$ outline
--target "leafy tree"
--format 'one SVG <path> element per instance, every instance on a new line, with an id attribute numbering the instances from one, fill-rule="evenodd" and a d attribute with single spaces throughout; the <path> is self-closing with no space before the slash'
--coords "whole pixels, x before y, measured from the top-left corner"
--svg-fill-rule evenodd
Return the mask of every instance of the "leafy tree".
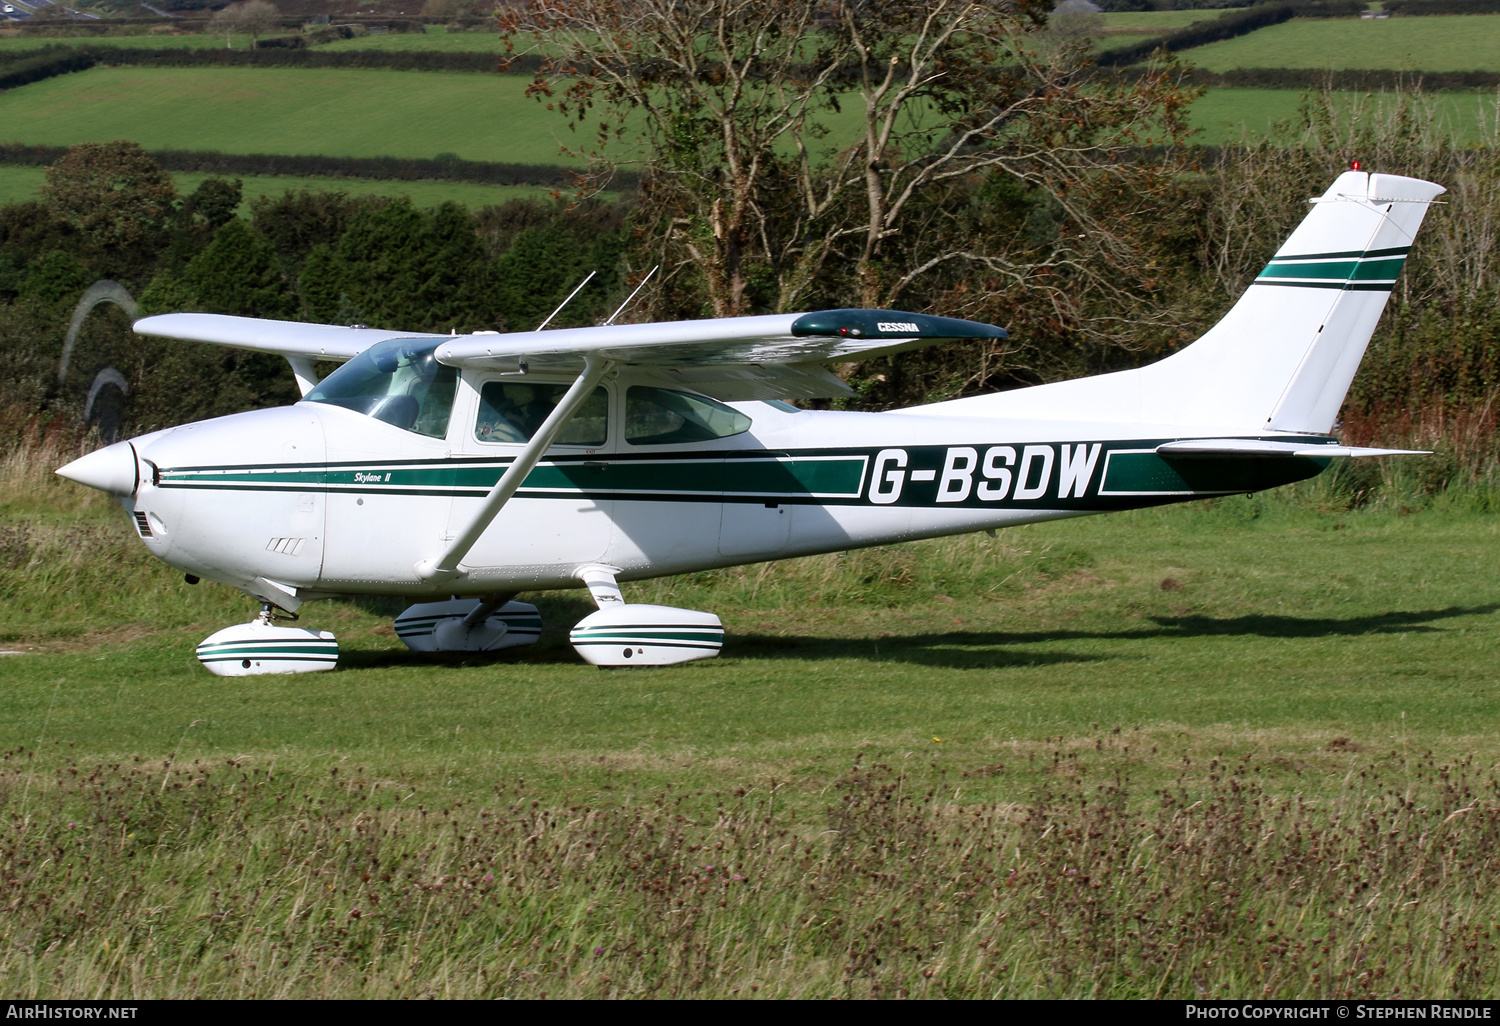
<path id="1" fill-rule="evenodd" d="M 209 312 L 255 317 L 288 318 L 295 314 L 298 304 L 271 244 L 253 231 L 246 221 L 236 218 L 223 225 L 215 234 L 209 246 L 188 265 L 182 277 L 182 286 L 194 296 L 196 308 Z"/>
<path id="2" fill-rule="evenodd" d="M 309 316 L 338 323 L 357 322 L 427 331 L 474 330 L 496 322 L 492 269 L 475 234 L 473 220 L 464 208 L 448 202 L 427 213 L 416 209 L 407 198 L 400 198 L 380 207 L 363 206 L 354 214 L 334 248 L 313 250 L 301 270 L 300 287 Z"/>
<path id="3" fill-rule="evenodd" d="M 355 210 L 363 206 L 380 206 L 386 202 L 383 198 L 359 200 L 352 200 L 342 191 L 326 191 L 289 190 L 279 197 L 259 197 L 251 202 L 252 219 L 255 229 L 272 243 L 277 252 L 290 268 L 297 269 L 317 246 L 330 247 L 337 243 Z"/>
<path id="4" fill-rule="evenodd" d="M 191 223 L 201 223 L 212 229 L 217 229 L 235 218 L 237 210 L 243 199 L 243 182 L 239 179 L 229 180 L 217 178 L 209 178 L 204 180 L 194 192 L 184 200 L 181 209 L 182 218 Z"/>
<path id="5" fill-rule="evenodd" d="M 21 299 L 34 299 L 48 305 L 63 302 L 76 303 L 83 293 L 96 279 L 96 275 L 72 253 L 54 250 L 30 263 L 19 291 Z"/>
<path id="6" fill-rule="evenodd" d="M 135 142 L 121 141 L 109 143 L 90 143 L 74 146 L 47 168 L 42 194 L 50 213 L 104 249 L 122 249 L 156 243 L 177 198 L 171 176 L 160 168 Z"/>
<path id="7" fill-rule="evenodd" d="M 510 330 L 527 330 L 537 327 L 591 270 L 611 272 L 618 261 L 618 247 L 611 253 L 605 244 L 607 239 L 587 240 L 570 233 L 562 222 L 555 221 L 545 226 L 525 229 L 517 235 L 511 248 L 496 264 L 497 297 L 504 322 Z M 608 283 L 597 282 L 597 276 L 561 315 L 555 325 L 588 323 L 588 316 L 598 305 L 596 298 L 605 293 Z"/>

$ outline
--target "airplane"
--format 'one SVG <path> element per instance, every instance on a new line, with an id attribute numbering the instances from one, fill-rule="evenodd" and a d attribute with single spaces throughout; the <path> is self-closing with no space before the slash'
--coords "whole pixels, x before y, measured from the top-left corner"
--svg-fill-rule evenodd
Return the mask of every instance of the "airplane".
<path id="1" fill-rule="evenodd" d="M 224 677 L 333 669 L 339 657 L 334 634 L 283 623 L 310 600 L 355 595 L 405 596 L 413 603 L 394 624 L 414 652 L 494 652 L 535 643 L 542 627 L 536 606 L 515 599 L 522 592 L 586 587 L 596 606 L 569 634 L 580 657 L 598 667 L 661 666 L 718 655 L 725 629 L 714 613 L 625 601 L 628 582 L 695 571 L 1255 491 L 1314 477 L 1336 458 L 1408 453 L 1342 445 L 1331 432 L 1341 404 L 1428 207 L 1444 188 L 1418 179 L 1358 170 L 1340 174 L 1224 318 L 1196 341 L 1153 365 L 882 413 L 803 410 L 787 401 L 849 394 L 849 387 L 825 366 L 950 340 L 1007 338 L 1002 327 L 918 313 L 859 309 L 467 335 L 443 335 L 191 313 L 149 316 L 133 324 L 139 334 L 240 347 L 286 357 L 302 393 L 301 401 L 152 432 L 98 449 L 57 470 L 61 476 L 117 496 L 147 548 L 194 584 L 205 578 L 239 589 L 263 605 L 256 620 L 215 633 L 197 648 L 205 668 Z M 316 362 L 343 364 L 319 380 Z"/>

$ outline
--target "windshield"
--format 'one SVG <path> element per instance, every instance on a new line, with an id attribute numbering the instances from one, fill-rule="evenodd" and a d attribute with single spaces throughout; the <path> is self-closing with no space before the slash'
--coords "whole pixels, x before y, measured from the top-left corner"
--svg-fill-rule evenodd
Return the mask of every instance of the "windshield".
<path id="1" fill-rule="evenodd" d="M 445 438 L 456 392 L 458 369 L 442 365 L 435 358 L 436 341 L 399 339 L 378 343 L 338 368 L 302 400 L 340 406 L 406 430 L 432 437 Z"/>

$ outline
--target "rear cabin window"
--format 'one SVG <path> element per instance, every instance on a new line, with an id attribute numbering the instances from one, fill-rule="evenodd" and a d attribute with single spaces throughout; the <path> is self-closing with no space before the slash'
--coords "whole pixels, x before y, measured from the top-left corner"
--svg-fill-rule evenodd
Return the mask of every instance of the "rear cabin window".
<path id="1" fill-rule="evenodd" d="M 748 416 L 707 397 L 654 387 L 634 386 L 627 390 L 625 440 L 634 445 L 666 445 L 706 441 L 731 436 L 748 430 L 753 423 Z"/>
<path id="2" fill-rule="evenodd" d="M 522 444 L 530 440 L 568 390 L 570 385 L 509 381 L 494 381 L 483 384 L 474 435 L 480 442 Z M 561 431 L 553 444 L 596 447 L 605 444 L 608 431 L 608 396 L 605 388 L 596 388 Z"/>

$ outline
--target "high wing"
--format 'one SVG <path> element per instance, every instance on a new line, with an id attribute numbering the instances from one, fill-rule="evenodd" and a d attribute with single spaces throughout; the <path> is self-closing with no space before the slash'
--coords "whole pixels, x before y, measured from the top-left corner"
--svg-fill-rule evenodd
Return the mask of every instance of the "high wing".
<path id="1" fill-rule="evenodd" d="M 444 338 L 449 336 L 365 328 L 361 326 L 340 326 L 199 313 L 174 313 L 143 318 L 134 323 L 133 330 L 140 334 L 190 341 L 198 341 L 281 355 L 287 359 L 303 397 L 318 383 L 313 364 L 320 361 L 345 362 L 379 342 L 399 338 Z"/>
<path id="2" fill-rule="evenodd" d="M 501 334 L 439 335 L 202 314 L 162 314 L 136 322 L 137 333 L 215 343 L 283 355 L 291 362 L 301 383 L 313 360 L 347 360 L 377 342 L 401 338 L 443 340 L 435 352 L 439 361 L 450 366 L 505 369 L 536 368 L 579 374 L 587 357 L 640 368 L 663 383 L 682 385 L 723 400 L 823 397 L 848 394 L 851 389 L 822 365 L 831 362 L 864 359 L 956 339 L 1008 337 L 1004 329 L 978 322 L 893 311 L 849 309 L 804 313 L 606 326 Z"/>
<path id="3" fill-rule="evenodd" d="M 366 328 L 362 326 L 340 326 L 199 313 L 174 313 L 147 317 L 134 322 L 135 333 L 174 339 L 205 342 L 291 357 L 299 356 L 321 361 L 346 361 L 376 343 L 396 338 L 444 338 L 449 336 Z"/>

